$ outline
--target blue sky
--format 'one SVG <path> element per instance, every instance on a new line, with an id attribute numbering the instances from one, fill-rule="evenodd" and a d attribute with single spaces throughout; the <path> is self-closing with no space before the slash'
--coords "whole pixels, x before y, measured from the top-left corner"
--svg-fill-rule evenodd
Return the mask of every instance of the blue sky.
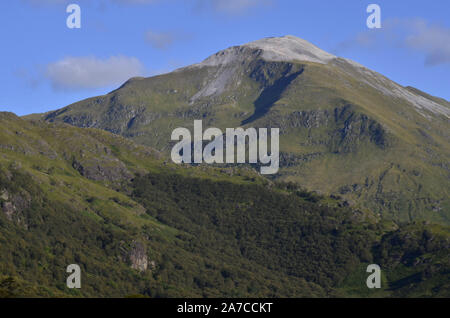
<path id="1" fill-rule="evenodd" d="M 307 40 L 327 51 L 356 61 L 391 78 L 401 84 L 414 86 L 431 94 L 450 99 L 450 2 L 446 0 L 421 1 L 411 0 L 382 1 L 338 0 L 311 1 L 300 0 L 52 0 L 16 0 L 0 2 L 1 78 L 0 111 L 11 111 L 21 115 L 52 110 L 82 99 L 111 91 L 128 78 L 135 75 L 150 76 L 197 62 L 222 49 L 270 36 L 294 35 Z M 366 25 L 366 8 L 372 2 L 381 6 L 382 28 L 369 30 Z M 81 29 L 68 29 L 66 8 L 71 2 L 81 6 Z"/>

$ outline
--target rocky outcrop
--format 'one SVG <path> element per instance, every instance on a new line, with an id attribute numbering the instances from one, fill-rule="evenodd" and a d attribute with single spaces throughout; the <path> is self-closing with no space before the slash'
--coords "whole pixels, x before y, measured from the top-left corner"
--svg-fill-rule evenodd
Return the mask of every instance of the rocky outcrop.
<path id="1" fill-rule="evenodd" d="M 280 154 L 280 166 L 283 167 L 290 167 L 300 165 L 318 158 L 324 155 L 323 153 L 318 152 L 301 155 L 297 155 L 292 153 L 282 152 Z"/>
<path id="2" fill-rule="evenodd" d="M 143 272 L 147 270 L 149 266 L 149 263 L 146 251 L 146 248 L 144 244 L 140 242 L 134 241 L 131 248 L 129 255 L 129 259 L 131 263 L 131 268 L 132 268 L 141 272 Z M 154 266 L 154 262 L 150 265 Z"/>
<path id="3" fill-rule="evenodd" d="M 338 126 L 338 130 L 335 131 L 333 140 L 332 149 L 333 152 L 350 152 L 355 150 L 360 144 L 368 141 L 383 149 L 388 146 L 387 132 L 381 124 L 365 115 L 353 111 L 351 106 L 346 106 L 340 109 L 336 108 L 334 112 L 335 121 Z"/>
<path id="4" fill-rule="evenodd" d="M 378 122 L 363 114 L 357 112 L 355 106 L 349 104 L 334 108 L 334 110 L 311 110 L 295 111 L 285 115 L 271 114 L 270 119 L 260 122 L 258 126 L 279 127 L 281 135 L 288 134 L 296 129 L 307 129 L 309 132 L 307 137 L 303 140 L 302 146 L 319 145 L 327 145 L 330 152 L 335 153 L 345 153 L 357 151 L 359 146 L 366 143 L 372 143 L 381 149 L 384 149 L 389 146 L 388 134 L 384 127 Z"/>
<path id="5" fill-rule="evenodd" d="M 88 159 L 84 160 L 80 159 L 73 159 L 72 163 L 72 167 L 80 173 L 84 177 L 91 180 L 98 181 L 118 181 L 132 179 L 132 175 L 123 163 L 117 159 L 111 159 L 107 161 L 102 161 L 95 159 Z"/>
<path id="6" fill-rule="evenodd" d="M 5 190 L 0 190 L 0 207 L 3 212 L 8 220 L 12 221 L 16 221 L 19 223 L 23 223 L 23 217 L 22 213 L 30 206 L 31 202 L 31 197 L 29 193 L 22 189 L 19 193 L 11 194 L 8 190 L 4 189 Z"/>

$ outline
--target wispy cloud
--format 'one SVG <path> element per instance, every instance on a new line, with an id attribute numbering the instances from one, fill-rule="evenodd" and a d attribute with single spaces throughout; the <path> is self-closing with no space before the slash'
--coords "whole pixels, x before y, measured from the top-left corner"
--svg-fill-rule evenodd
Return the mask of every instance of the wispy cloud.
<path id="1" fill-rule="evenodd" d="M 120 84 L 132 77 L 143 75 L 145 69 L 142 63 L 136 57 L 116 56 L 105 59 L 101 59 L 94 57 L 67 57 L 63 59 L 47 65 L 45 71 L 45 77 L 49 79 L 54 89 L 59 90 L 74 90 L 98 88 Z"/>
<path id="2" fill-rule="evenodd" d="M 145 32 L 145 39 L 148 44 L 157 49 L 164 50 L 169 48 L 177 42 L 179 41 L 188 40 L 192 37 L 190 34 L 180 31 L 159 31 L 149 30 Z"/>
<path id="3" fill-rule="evenodd" d="M 249 10 L 259 7 L 266 6 L 275 0 L 187 0 L 196 8 L 211 8 L 218 12 L 229 14 L 240 14 L 244 13 Z M 111 0 L 117 3 L 126 4 L 151 4 L 158 3 L 162 2 L 162 0 Z M 163 1 L 182 2 L 186 2 L 186 0 L 165 0 Z M 58 0 L 60 1 L 64 1 L 64 0 Z M 57 0 L 53 0 L 54 1 L 59 1 Z"/>
<path id="4" fill-rule="evenodd" d="M 222 12 L 234 14 L 239 13 L 239 14 L 256 7 L 268 5 L 266 4 L 270 3 L 266 0 L 212 0 L 213 4 L 216 10 Z"/>
<path id="5" fill-rule="evenodd" d="M 274 0 L 197 0 L 195 7 L 197 10 L 210 9 L 214 10 L 215 12 L 222 13 L 229 15 L 239 15 L 248 12 L 252 9 L 256 9 L 260 7 L 264 7 L 272 3 Z"/>
<path id="6" fill-rule="evenodd" d="M 124 4 L 151 4 L 159 2 L 161 0 L 113 0 L 114 2 Z"/>
<path id="7" fill-rule="evenodd" d="M 429 25 L 424 21 L 416 21 L 413 26 L 416 32 L 406 37 L 405 42 L 406 45 L 411 48 L 425 53 L 425 65 L 436 65 L 446 63 L 450 63 L 450 28 L 446 28 L 434 25 Z"/>
<path id="8" fill-rule="evenodd" d="M 28 3 L 28 4 L 40 6 L 45 5 L 56 5 L 67 4 L 71 1 L 69 0 L 22 0 L 22 2 Z"/>
<path id="9" fill-rule="evenodd" d="M 12 75 L 21 80 L 29 87 L 34 88 L 39 87 L 42 82 L 42 69 L 38 66 L 34 67 L 36 68 L 32 68 L 28 69 L 23 67 L 19 67 L 13 71 Z"/>
<path id="10" fill-rule="evenodd" d="M 94 3 L 94 1 L 90 0 L 35 0 L 22 0 L 23 2 L 34 5 L 60 5 L 64 4 L 65 5 L 71 3 L 85 4 L 90 3 Z M 96 0 L 97 4 L 101 5 L 105 5 L 109 3 L 113 3 L 125 5 L 144 5 L 158 3 L 163 0 Z"/>
<path id="11" fill-rule="evenodd" d="M 95 4 L 102 8 L 107 6 L 109 4 L 132 5 L 147 5 L 160 4 L 164 2 L 170 2 L 175 4 L 186 3 L 194 9 L 194 11 L 201 11 L 205 10 L 232 16 L 237 15 L 241 15 L 255 9 L 266 7 L 276 2 L 276 0 L 98 0 L 94 1 L 90 0 L 76 0 L 78 1 L 70 0 L 20 0 L 26 3 L 39 6 L 46 5 L 66 5 L 74 2 L 83 5 L 88 4 L 90 5 Z"/>
<path id="12" fill-rule="evenodd" d="M 359 33 L 353 38 L 342 42 L 337 45 L 334 51 L 337 54 L 355 47 L 361 47 L 372 48 L 383 45 L 386 46 L 401 47 L 420 52 L 424 54 L 424 63 L 428 66 L 433 66 L 441 64 L 450 63 L 450 29 L 442 26 L 429 24 L 425 19 L 415 18 L 417 19 L 389 19 L 384 21 L 382 29 L 370 30 Z"/>

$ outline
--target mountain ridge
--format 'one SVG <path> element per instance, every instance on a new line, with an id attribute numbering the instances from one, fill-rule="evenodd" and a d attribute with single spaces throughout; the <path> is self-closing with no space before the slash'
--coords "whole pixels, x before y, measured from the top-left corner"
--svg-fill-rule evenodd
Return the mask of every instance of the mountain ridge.
<path id="1" fill-rule="evenodd" d="M 374 77 L 380 82 L 389 81 L 389 85 L 395 89 L 397 96 L 406 99 L 418 108 L 424 107 L 428 109 L 450 117 L 450 109 L 446 109 L 437 103 L 435 99 L 431 99 L 427 96 L 419 93 L 413 95 L 408 92 L 416 92 L 393 82 L 381 75 L 352 60 L 335 56 L 321 49 L 307 41 L 291 35 L 287 35 L 280 37 L 270 37 L 240 45 L 231 47 L 216 53 L 207 58 L 202 62 L 175 70 L 176 72 L 191 68 L 199 67 L 224 65 L 242 62 L 240 55 L 244 52 L 246 48 L 253 50 L 252 54 L 267 61 L 280 62 L 292 62 L 296 61 L 326 64 L 333 62 L 343 61 L 354 67 L 359 71 L 365 73 L 369 76 Z M 381 84 L 374 87 L 385 93 L 390 93 Z M 428 102 L 422 98 L 428 99 Z"/>
<path id="2" fill-rule="evenodd" d="M 274 177 L 279 180 L 298 182 L 307 189 L 335 195 L 342 195 L 352 203 L 398 221 L 410 221 L 418 218 L 450 223 L 449 176 L 450 136 L 448 122 L 450 107 L 439 99 L 404 87 L 371 70 L 349 60 L 326 55 L 307 42 L 288 37 L 259 40 L 254 44 L 232 47 L 209 57 L 203 62 L 155 77 L 132 79 L 111 93 L 81 101 L 45 115 L 43 119 L 50 122 L 63 122 L 80 127 L 90 127 L 103 129 L 152 147 L 167 155 L 172 145 L 170 138 L 171 131 L 178 127 L 192 128 L 195 119 L 202 119 L 207 126 L 223 129 L 230 127 L 280 127 L 280 173 Z M 292 52 L 315 59 L 321 57 L 323 64 L 312 61 L 285 61 Z M 287 47 L 274 49 L 274 43 L 289 42 Z M 272 53 L 263 55 L 266 47 Z"/>
<path id="3" fill-rule="evenodd" d="M 171 163 L 155 150 L 102 130 L 80 128 L 65 124 L 22 119 L 11 113 L 0 113 L 0 297 L 217 297 L 447 297 L 449 293 L 449 227 L 422 222 L 400 225 L 352 207 L 338 198 L 310 193 L 293 183 L 271 182 L 246 167 L 179 166 Z M 379 264 L 383 271 L 382 289 L 370 290 L 366 287 L 367 264 Z M 82 289 L 69 289 L 66 285 L 68 264 L 79 264 L 82 275 Z"/>

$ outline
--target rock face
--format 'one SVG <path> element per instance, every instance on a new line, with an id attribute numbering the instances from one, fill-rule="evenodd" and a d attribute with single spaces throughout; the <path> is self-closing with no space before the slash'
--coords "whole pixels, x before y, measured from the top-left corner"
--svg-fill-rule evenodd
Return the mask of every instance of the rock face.
<path id="1" fill-rule="evenodd" d="M 23 212 L 30 206 L 31 202 L 31 197 L 29 193 L 23 190 L 20 191 L 20 193 L 11 194 L 5 189 L 0 190 L 0 207 L 3 212 L 8 220 L 14 221 L 27 227 L 23 216 Z"/>
<path id="2" fill-rule="evenodd" d="M 106 161 L 101 161 L 94 159 L 88 160 L 78 160 L 74 159 L 72 164 L 73 168 L 77 170 L 81 175 L 91 180 L 100 181 L 115 181 L 126 180 L 130 179 L 132 175 L 127 169 L 125 165 L 121 162 L 117 160 L 111 159 Z"/>
<path id="3" fill-rule="evenodd" d="M 304 61 L 326 64 L 337 57 L 326 52 L 306 41 L 297 37 L 288 35 L 289 36 L 267 38 L 248 43 L 241 46 L 232 47 L 217 53 L 208 58 L 204 61 L 196 66 L 216 66 L 229 64 L 243 61 L 243 55 L 252 53 L 267 61 L 281 62 Z"/>
<path id="4" fill-rule="evenodd" d="M 229 128 L 234 127 L 279 127 L 280 131 L 281 168 L 274 178 L 298 182 L 308 189 L 337 195 L 347 188 L 345 199 L 399 220 L 406 221 L 416 218 L 429 218 L 450 223 L 449 207 L 450 203 L 450 171 L 447 166 L 450 155 L 450 134 L 448 122 L 450 115 L 450 103 L 412 88 L 403 87 L 380 74 L 352 61 L 334 56 L 301 39 L 291 36 L 276 38 L 268 38 L 225 49 L 207 58 L 202 62 L 156 77 L 131 79 L 110 94 L 81 101 L 45 115 L 44 119 L 51 122 L 62 122 L 81 127 L 94 127 L 116 133 L 169 155 L 172 146 L 171 133 L 177 127 L 192 128 L 194 119 L 202 119 L 205 127 Z M 107 178 L 114 175 L 78 160 L 78 170 L 92 178 Z M 119 169 L 117 175 L 127 174 Z"/>
<path id="5" fill-rule="evenodd" d="M 145 245 L 139 242 L 133 242 L 129 257 L 131 263 L 131 267 L 136 270 L 143 272 L 147 270 L 149 266 L 149 262 L 147 257 Z M 154 263 L 152 263 L 152 266 L 154 266 Z"/>

